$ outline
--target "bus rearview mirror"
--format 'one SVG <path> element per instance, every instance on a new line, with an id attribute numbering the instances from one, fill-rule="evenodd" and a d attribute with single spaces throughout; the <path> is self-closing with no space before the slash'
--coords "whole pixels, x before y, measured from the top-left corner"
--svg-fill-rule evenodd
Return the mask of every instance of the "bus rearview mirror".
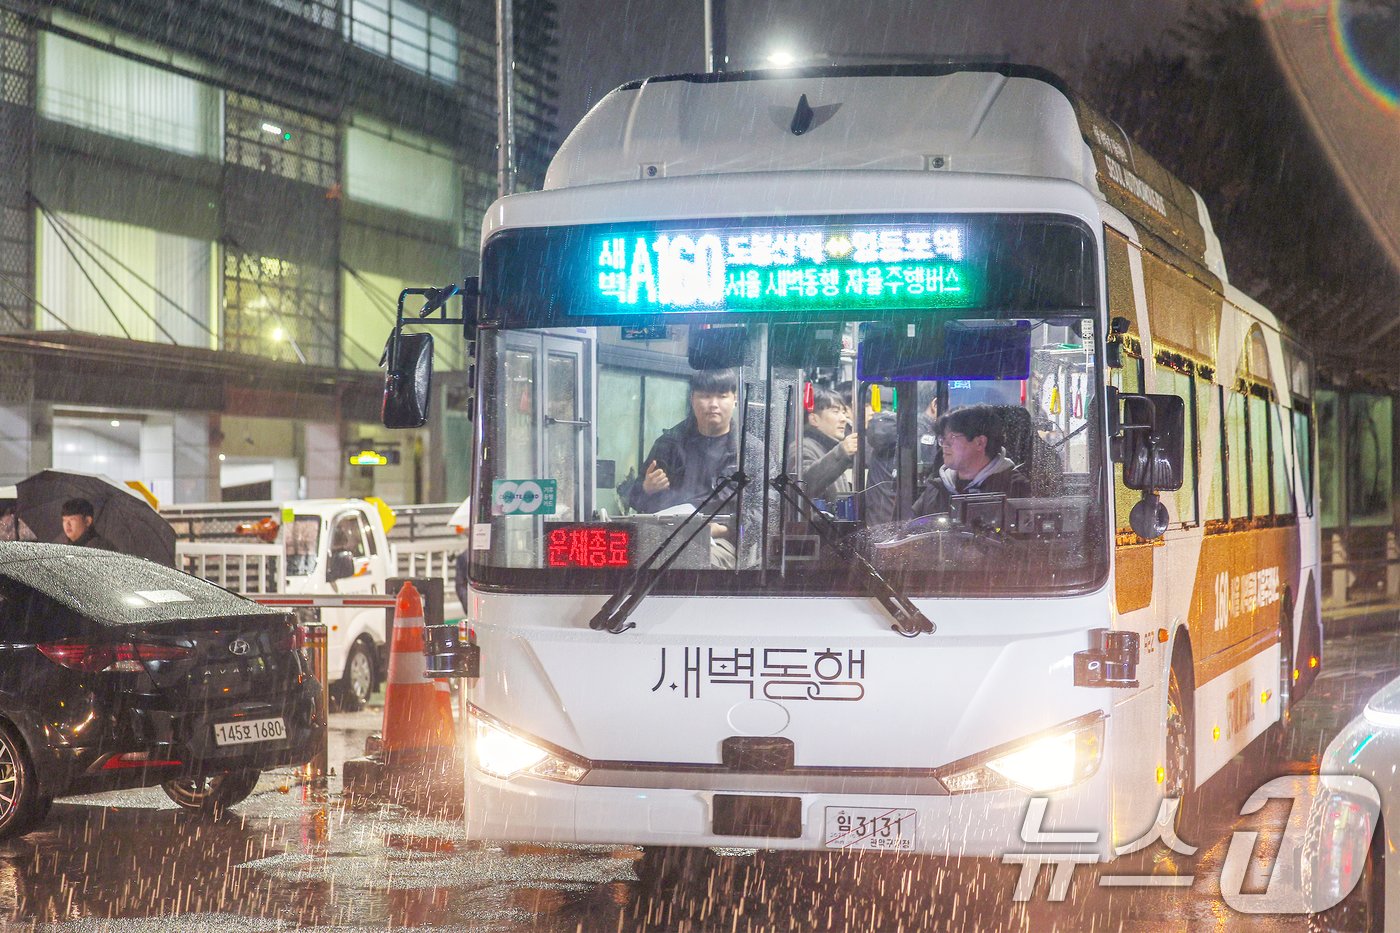
<path id="1" fill-rule="evenodd" d="M 433 344 L 431 335 L 422 333 L 406 334 L 399 332 L 390 337 L 390 348 L 386 353 L 388 366 L 385 379 L 381 416 L 384 427 L 396 429 L 422 427 L 427 421 L 432 372 Z"/>
<path id="2" fill-rule="evenodd" d="M 1114 458 L 1123 464 L 1123 485 L 1127 488 L 1146 492 L 1175 491 L 1182 487 L 1184 480 L 1185 407 L 1183 398 L 1168 394 L 1113 394 L 1109 396 L 1121 410 L 1110 414 L 1110 429 L 1117 428 L 1113 446 Z"/>
<path id="3" fill-rule="evenodd" d="M 748 334 L 747 328 L 740 326 L 690 330 L 687 352 L 688 363 L 693 370 L 704 371 L 735 369 L 742 365 L 744 361 Z"/>

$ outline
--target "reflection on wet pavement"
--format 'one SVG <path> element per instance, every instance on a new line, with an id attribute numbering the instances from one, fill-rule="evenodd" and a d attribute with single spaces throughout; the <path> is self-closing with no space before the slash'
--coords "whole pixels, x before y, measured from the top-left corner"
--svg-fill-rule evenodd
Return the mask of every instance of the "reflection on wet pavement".
<path id="1" fill-rule="evenodd" d="M 407 927 L 458 930 L 925 928 L 997 930 L 1304 930 L 1302 917 L 1237 915 L 1222 901 L 1219 878 L 1233 830 L 1260 832 L 1246 871 L 1257 891 L 1269 875 L 1289 805 L 1275 800 L 1250 817 L 1237 816 L 1251 791 L 1279 773 L 1307 774 L 1325 743 L 1400 666 L 1400 635 L 1359 635 L 1329 645 L 1328 669 L 1298 713 L 1284 765 L 1254 754 L 1236 759 L 1214 784 L 1196 854 L 1182 857 L 1159 844 L 1105 866 L 1078 866 L 1064 901 L 1049 900 L 1050 870 L 1043 870 L 1030 901 L 1012 901 L 1020 868 L 988 860 L 837 853 L 717 852 L 708 874 L 681 888 L 644 892 L 632 868 L 640 850 L 624 847 L 471 846 L 462 836 L 460 821 L 427 818 L 393 806 L 350 809 L 334 784 L 319 794 L 293 784 L 290 774 L 265 775 L 258 791 L 236 811 L 216 821 L 179 812 L 160 790 L 122 792 L 58 802 L 40 832 L 0 845 L 0 922 L 24 928 L 82 931 L 255 930 Z M 1108 874 L 1190 878 L 1189 887 L 1107 887 Z"/>

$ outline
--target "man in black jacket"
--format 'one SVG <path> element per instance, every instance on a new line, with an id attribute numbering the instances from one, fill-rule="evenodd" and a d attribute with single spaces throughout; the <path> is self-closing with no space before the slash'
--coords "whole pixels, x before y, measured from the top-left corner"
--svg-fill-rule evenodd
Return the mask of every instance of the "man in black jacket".
<path id="1" fill-rule="evenodd" d="M 731 370 L 697 372 L 691 377 L 689 399 L 691 412 L 684 421 L 664 431 L 653 445 L 644 462 L 643 474 L 626 493 L 627 503 L 638 512 L 656 512 L 682 504 L 697 506 L 713 491 L 719 479 L 734 472 L 738 465 L 737 443 L 732 421 L 737 399 L 737 379 Z"/>
<path id="2" fill-rule="evenodd" d="M 1010 497 L 1029 496 L 1030 484 L 1018 465 L 1004 455 L 1004 430 L 1001 415 L 991 406 L 978 405 L 954 410 L 939 420 L 937 427 L 944 463 L 914 504 L 914 515 L 925 515 L 949 511 L 950 496 L 977 493 L 1000 493 Z"/>
<path id="3" fill-rule="evenodd" d="M 115 551 L 116 547 L 98 533 L 94 526 L 94 508 L 91 502 L 83 498 L 73 498 L 64 502 L 61 511 L 61 515 L 64 537 L 59 543 Z"/>

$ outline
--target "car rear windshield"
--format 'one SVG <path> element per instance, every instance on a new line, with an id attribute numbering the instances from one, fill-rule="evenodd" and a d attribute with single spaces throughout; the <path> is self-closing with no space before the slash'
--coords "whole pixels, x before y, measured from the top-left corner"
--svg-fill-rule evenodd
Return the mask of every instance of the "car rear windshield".
<path id="1" fill-rule="evenodd" d="M 105 624 L 124 625 L 259 614 L 275 615 L 279 613 L 187 574 L 147 561 L 107 551 L 39 545 L 4 545 L 8 557 L 12 548 L 23 548 L 32 554 L 0 561 L 0 575 L 31 588 L 86 617 Z"/>

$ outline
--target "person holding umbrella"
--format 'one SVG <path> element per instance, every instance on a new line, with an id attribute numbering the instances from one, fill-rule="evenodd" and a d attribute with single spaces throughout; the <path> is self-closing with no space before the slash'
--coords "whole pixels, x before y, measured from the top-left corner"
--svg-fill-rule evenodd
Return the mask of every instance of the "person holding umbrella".
<path id="1" fill-rule="evenodd" d="M 92 503 L 84 498 L 72 498 L 64 501 L 61 512 L 64 540 L 57 542 L 112 551 L 117 550 L 109 541 L 98 533 L 94 526 L 94 508 Z"/>

